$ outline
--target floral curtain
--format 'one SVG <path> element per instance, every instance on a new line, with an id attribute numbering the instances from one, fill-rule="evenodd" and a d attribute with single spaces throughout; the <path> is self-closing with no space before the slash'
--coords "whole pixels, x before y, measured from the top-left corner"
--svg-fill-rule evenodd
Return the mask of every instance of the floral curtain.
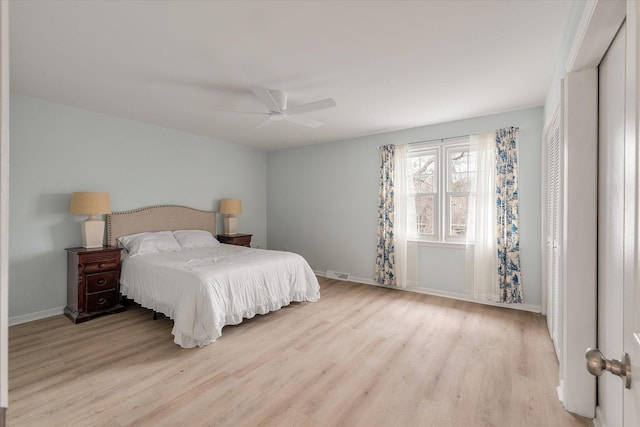
<path id="1" fill-rule="evenodd" d="M 395 166 L 394 162 L 395 152 L 395 145 L 385 145 L 380 148 L 381 161 L 379 194 L 378 217 L 377 244 L 376 261 L 374 278 L 378 283 L 383 285 L 392 286 L 396 284 L 395 268 L 394 227 L 394 178 Z"/>
<path id="2" fill-rule="evenodd" d="M 517 127 L 502 128 L 496 132 L 496 174 L 495 178 L 496 192 L 496 233 L 497 241 L 499 298 L 500 302 L 513 303 L 523 303 L 519 246 L 519 219 L 518 196 L 518 169 L 516 143 Z"/>

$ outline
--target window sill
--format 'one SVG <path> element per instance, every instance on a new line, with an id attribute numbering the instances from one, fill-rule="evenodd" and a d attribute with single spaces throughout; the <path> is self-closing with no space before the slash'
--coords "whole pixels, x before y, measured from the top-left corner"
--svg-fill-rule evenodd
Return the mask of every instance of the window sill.
<path id="1" fill-rule="evenodd" d="M 454 249 L 462 249 L 466 247 L 466 242 L 452 242 L 430 241 L 414 239 L 409 238 L 407 243 L 413 243 L 420 247 L 438 247 Z"/>

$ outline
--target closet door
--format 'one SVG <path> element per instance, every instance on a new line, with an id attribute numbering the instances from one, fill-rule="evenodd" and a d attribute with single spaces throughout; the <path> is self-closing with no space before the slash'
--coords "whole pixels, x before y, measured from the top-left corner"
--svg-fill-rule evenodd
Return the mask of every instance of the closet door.
<path id="1" fill-rule="evenodd" d="M 560 112 L 558 108 L 545 134 L 544 147 L 545 177 L 544 181 L 545 229 L 544 255 L 545 269 L 545 274 L 544 278 L 546 291 L 547 321 L 549 332 L 554 344 L 557 356 L 560 360 L 562 326 L 560 273 L 561 261 L 560 256 L 561 228 L 561 149 L 562 145 Z"/>

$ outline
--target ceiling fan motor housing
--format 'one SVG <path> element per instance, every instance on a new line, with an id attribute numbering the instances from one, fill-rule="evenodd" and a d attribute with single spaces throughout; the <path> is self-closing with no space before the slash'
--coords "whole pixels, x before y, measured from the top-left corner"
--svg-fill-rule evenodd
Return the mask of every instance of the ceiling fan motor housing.
<path id="1" fill-rule="evenodd" d="M 266 119 L 255 128 L 263 128 L 269 125 L 273 122 L 287 120 L 297 124 L 311 128 L 316 128 L 322 125 L 322 122 L 314 119 L 302 116 L 303 114 L 336 106 L 335 100 L 329 98 L 294 106 L 290 109 L 287 108 L 287 96 L 286 92 L 278 90 L 272 90 L 261 88 L 250 88 L 254 94 L 268 109 L 269 113 L 257 113 L 267 115 Z"/>
<path id="2" fill-rule="evenodd" d="M 285 92 L 277 90 L 270 90 L 270 92 L 274 100 L 278 106 L 279 106 L 281 111 L 286 110 L 287 106 L 287 97 Z"/>

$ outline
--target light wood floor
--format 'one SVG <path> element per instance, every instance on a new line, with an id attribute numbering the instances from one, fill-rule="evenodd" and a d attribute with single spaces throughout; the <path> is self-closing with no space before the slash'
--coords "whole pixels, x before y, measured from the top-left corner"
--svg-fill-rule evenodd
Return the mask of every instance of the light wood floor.
<path id="1" fill-rule="evenodd" d="M 219 341 L 200 349 L 181 349 L 172 342 L 170 319 L 152 320 L 149 311 L 133 306 L 125 312 L 74 325 L 62 315 L 10 328 L 10 401 L 7 420 L 11 426 L 118 426 L 122 425 L 309 426 L 591 426 L 591 422 L 565 412 L 556 397 L 558 366 L 542 315 L 351 283 L 321 279 L 322 297 L 318 303 L 302 303 L 225 328 Z"/>

